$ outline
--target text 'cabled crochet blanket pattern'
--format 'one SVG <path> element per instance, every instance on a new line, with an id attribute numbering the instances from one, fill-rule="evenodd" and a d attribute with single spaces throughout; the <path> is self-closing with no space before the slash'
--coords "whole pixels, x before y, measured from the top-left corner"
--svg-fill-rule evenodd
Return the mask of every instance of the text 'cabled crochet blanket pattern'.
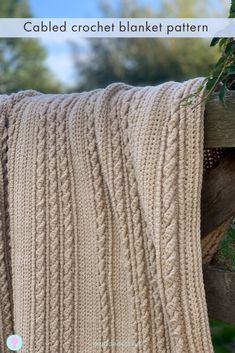
<path id="1" fill-rule="evenodd" d="M 0 129 L 1 147 L 0 192 L 0 353 L 10 352 L 5 345 L 7 335 L 16 334 L 23 338 L 22 353 L 213 353 L 210 334 L 202 274 L 202 259 L 200 233 L 200 205 L 203 162 L 203 123 L 204 107 L 199 97 L 193 99 L 195 104 L 186 106 L 181 104 L 183 98 L 196 91 L 203 79 L 199 78 L 182 83 L 170 82 L 153 87 L 134 87 L 121 83 L 111 84 L 107 88 L 81 93 L 55 95 L 29 91 L 0 96 Z"/>

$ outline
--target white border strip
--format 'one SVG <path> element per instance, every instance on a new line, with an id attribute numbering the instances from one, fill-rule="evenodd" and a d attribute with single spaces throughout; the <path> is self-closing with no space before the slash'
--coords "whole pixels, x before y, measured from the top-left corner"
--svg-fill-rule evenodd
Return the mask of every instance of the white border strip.
<path id="1" fill-rule="evenodd" d="M 235 19 L 219 18 L 72 18 L 0 18 L 0 38 L 30 38 L 37 37 L 44 38 L 53 37 L 76 38 L 87 38 L 96 37 L 103 38 L 107 37 L 118 38 L 131 38 L 144 37 L 149 38 L 153 37 L 164 38 L 174 37 L 181 38 L 187 38 L 200 37 L 204 38 L 219 37 L 235 37 Z"/>

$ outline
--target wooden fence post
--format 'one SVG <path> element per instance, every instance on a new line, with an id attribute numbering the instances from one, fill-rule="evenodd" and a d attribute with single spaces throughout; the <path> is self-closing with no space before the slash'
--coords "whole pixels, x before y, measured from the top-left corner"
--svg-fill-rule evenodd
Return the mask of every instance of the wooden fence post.
<path id="1" fill-rule="evenodd" d="M 206 105 L 204 127 L 205 125 L 204 146 L 207 148 L 213 148 L 218 147 L 225 148 L 229 147 L 220 163 L 213 169 L 209 170 L 204 174 L 202 191 L 201 218 L 201 232 L 203 237 L 216 228 L 235 213 L 235 91 L 232 91 L 227 94 L 225 101 L 226 105 L 224 106 L 219 102 L 218 95 L 214 94 Z M 214 265 L 204 267 L 204 280 L 207 302 L 209 317 L 213 319 L 221 320 L 235 324 L 235 271 L 224 270 Z"/>

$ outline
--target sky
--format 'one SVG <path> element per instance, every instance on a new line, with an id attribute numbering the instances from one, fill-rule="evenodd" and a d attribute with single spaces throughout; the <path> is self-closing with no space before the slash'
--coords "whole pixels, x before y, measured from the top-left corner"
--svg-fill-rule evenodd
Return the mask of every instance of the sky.
<path id="1" fill-rule="evenodd" d="M 80 17 L 96 17 L 100 15 L 99 10 L 97 5 L 99 1 L 95 0 L 64 0 L 30 0 L 31 8 L 35 17 L 64 17 L 68 18 L 71 17 L 75 18 Z"/>
<path id="2" fill-rule="evenodd" d="M 69 18 L 90 17 L 94 17 L 94 18 L 102 16 L 99 10 L 99 0 L 29 0 L 34 17 L 49 17 L 53 18 L 64 17 Z M 152 7 L 156 7 L 158 0 L 141 0 L 141 3 L 150 5 Z M 118 4 L 118 0 L 108 0 L 114 7 Z"/>
<path id="3" fill-rule="evenodd" d="M 95 0 L 34 0 L 30 0 L 29 2 L 34 17 L 40 17 L 57 18 L 62 17 L 66 18 L 73 17 L 100 17 L 100 12 L 97 5 L 99 1 Z M 69 46 L 66 40 L 58 38 L 54 39 L 45 39 L 41 40 L 42 44 L 46 47 L 48 54 L 47 63 L 50 68 L 61 81 L 64 85 L 72 86 L 74 82 L 73 62 L 70 53 Z"/>
<path id="4" fill-rule="evenodd" d="M 103 17 L 99 9 L 99 0 L 28 0 L 34 17 L 49 18 L 77 18 L 81 17 L 85 18 L 98 17 Z M 55 39 L 45 39 L 41 40 L 42 44 L 46 47 L 48 53 L 47 64 L 60 80 L 64 84 L 70 86 L 74 85 L 74 78 L 73 65 L 68 43 L 63 39 L 57 38 Z M 153 6 L 156 4 L 156 0 L 142 0 L 142 2 Z M 118 4 L 118 0 L 112 0 L 112 5 Z"/>

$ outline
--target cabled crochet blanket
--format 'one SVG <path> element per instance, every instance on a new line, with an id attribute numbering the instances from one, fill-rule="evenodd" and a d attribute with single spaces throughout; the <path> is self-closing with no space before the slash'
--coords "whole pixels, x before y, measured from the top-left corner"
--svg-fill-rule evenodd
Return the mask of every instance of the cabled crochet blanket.
<path id="1" fill-rule="evenodd" d="M 32 91 L 0 96 L 0 126 L 1 148 L 0 199 L 0 353 L 8 352 L 5 342 L 7 336 L 14 333 L 23 337 L 22 353 L 213 353 L 211 341 L 202 275 L 202 260 L 200 234 L 200 199 L 203 163 L 203 120 L 204 108 L 195 97 L 195 104 L 188 106 L 180 104 L 182 98 L 196 91 L 203 79 L 195 79 L 182 83 L 170 82 L 154 87 L 134 87 L 119 83 L 90 92 L 62 95 L 47 95 Z"/>

